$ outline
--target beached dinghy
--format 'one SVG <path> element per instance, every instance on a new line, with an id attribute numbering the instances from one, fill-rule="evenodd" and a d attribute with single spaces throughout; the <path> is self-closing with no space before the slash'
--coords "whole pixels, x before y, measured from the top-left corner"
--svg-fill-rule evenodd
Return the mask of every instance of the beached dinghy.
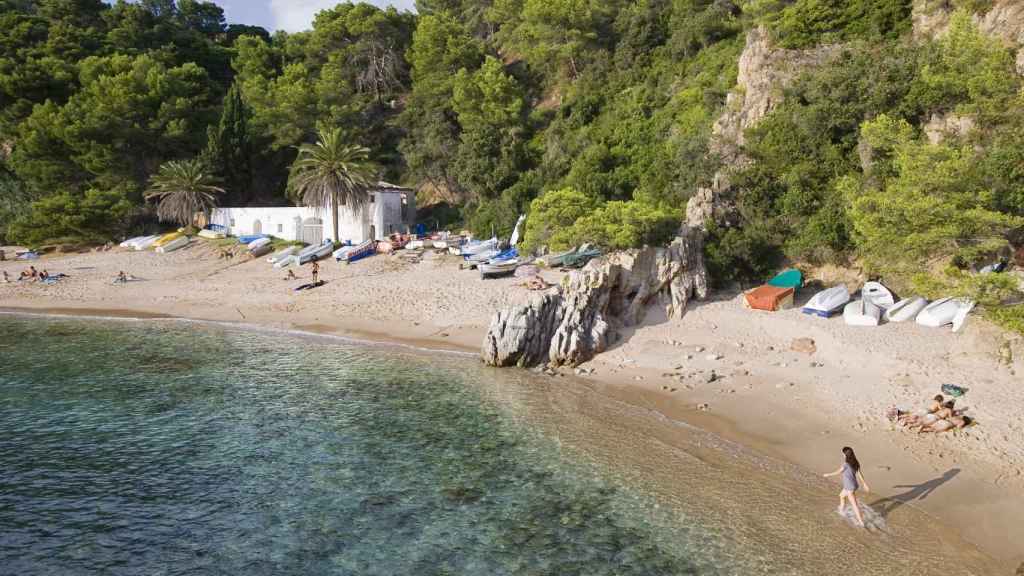
<path id="1" fill-rule="evenodd" d="M 493 278 L 510 275 L 514 273 L 519 265 L 519 258 L 512 258 L 503 260 L 480 263 L 477 267 L 480 272 L 482 278 Z"/>
<path id="2" fill-rule="evenodd" d="M 347 254 L 353 250 L 356 247 L 352 245 L 345 245 L 336 250 L 332 253 L 332 257 L 337 261 L 340 261 L 347 256 Z"/>
<path id="3" fill-rule="evenodd" d="M 376 253 L 374 240 L 367 240 L 360 244 L 352 247 L 338 258 L 338 261 L 343 261 L 347 263 L 351 263 L 375 254 Z"/>
<path id="4" fill-rule="evenodd" d="M 556 268 L 561 267 L 564 263 L 566 258 L 576 252 L 576 248 L 563 252 L 553 254 L 549 254 L 542 257 L 543 264 L 550 268 Z"/>
<path id="5" fill-rule="evenodd" d="M 255 234 L 253 235 L 248 235 L 238 236 L 237 239 L 240 244 L 244 244 L 248 245 L 257 240 L 268 237 L 267 235 L 261 234 Z"/>
<path id="6" fill-rule="evenodd" d="M 785 288 L 767 285 L 763 285 L 744 293 L 743 301 L 743 305 L 748 308 L 756 310 L 768 311 L 772 312 L 792 308 L 795 292 L 795 288 Z"/>
<path id="7" fill-rule="evenodd" d="M 137 241 L 133 244 L 133 248 L 137 251 L 142 251 L 146 250 L 152 246 L 161 236 L 149 236 Z"/>
<path id="8" fill-rule="evenodd" d="M 247 249 L 251 252 L 260 248 L 271 244 L 272 240 L 270 237 L 261 237 L 247 244 Z"/>
<path id="9" fill-rule="evenodd" d="M 890 322 L 904 322 L 914 320 L 917 316 L 927 305 L 928 301 L 920 296 L 902 299 L 886 310 L 885 315 L 885 319 Z"/>
<path id="10" fill-rule="evenodd" d="M 186 246 L 190 243 L 190 239 L 186 236 L 183 235 L 175 239 L 160 246 L 156 247 L 155 251 L 159 253 L 168 253 L 177 250 Z"/>
<path id="11" fill-rule="evenodd" d="M 283 259 L 293 255 L 298 251 L 298 246 L 289 246 L 285 248 L 276 252 L 267 258 L 267 263 L 275 264 Z"/>
<path id="12" fill-rule="evenodd" d="M 862 297 L 862 299 L 846 304 L 843 310 L 843 315 L 845 323 L 852 326 L 877 326 L 880 322 L 882 314 L 882 308 L 877 305 L 874 301 L 866 297 Z"/>
<path id="13" fill-rule="evenodd" d="M 974 306 L 974 302 L 970 300 L 950 298 L 942 298 L 925 307 L 917 316 L 916 321 L 919 325 L 930 327 L 939 327 L 951 325 L 958 329 L 962 326 L 967 316 Z"/>
<path id="14" fill-rule="evenodd" d="M 294 264 L 297 264 L 298 260 L 298 254 L 293 254 L 280 259 L 274 263 L 274 269 L 282 269 Z"/>
<path id="15" fill-rule="evenodd" d="M 784 271 L 778 274 L 767 282 L 768 285 L 780 288 L 792 288 L 796 290 L 803 286 L 803 278 L 802 274 L 799 270 L 791 268 Z"/>
<path id="16" fill-rule="evenodd" d="M 161 236 L 150 245 L 154 248 L 159 248 L 184 236 L 181 232 L 173 232 L 168 234 Z"/>
<path id="17" fill-rule="evenodd" d="M 206 239 L 222 239 L 226 238 L 226 234 L 221 230 L 207 228 L 199 231 L 196 235 L 200 237 Z"/>
<path id="18" fill-rule="evenodd" d="M 962 299 L 958 299 L 958 303 L 960 304 L 960 308 L 957 313 L 952 322 L 952 332 L 959 332 L 964 325 L 968 316 L 975 306 L 975 302 L 972 300 Z"/>
<path id="19" fill-rule="evenodd" d="M 843 308 L 850 300 L 850 295 L 848 290 L 844 283 L 836 286 L 820 291 L 811 298 L 802 309 L 803 313 L 824 318 L 828 318 L 840 312 Z"/>
<path id="20" fill-rule="evenodd" d="M 498 242 L 497 238 L 492 238 L 485 241 L 473 241 L 464 245 L 461 250 L 461 254 L 468 259 L 472 256 L 487 252 L 495 251 L 498 246 Z"/>
<path id="21" fill-rule="evenodd" d="M 130 248 L 134 247 L 134 243 L 136 243 L 146 237 L 143 236 L 136 236 L 138 237 L 133 237 L 126 240 L 120 243 L 119 246 L 123 248 Z"/>
<path id="22" fill-rule="evenodd" d="M 869 299 L 877 306 L 884 310 L 888 309 L 896 303 L 892 292 L 879 282 L 873 281 L 869 281 L 864 284 L 861 290 L 862 299 Z"/>
<path id="23" fill-rule="evenodd" d="M 310 246 L 302 250 L 297 256 L 297 262 L 299 265 L 318 260 L 327 256 L 333 252 L 333 245 L 329 240 L 325 240 L 324 243 L 318 246 Z"/>

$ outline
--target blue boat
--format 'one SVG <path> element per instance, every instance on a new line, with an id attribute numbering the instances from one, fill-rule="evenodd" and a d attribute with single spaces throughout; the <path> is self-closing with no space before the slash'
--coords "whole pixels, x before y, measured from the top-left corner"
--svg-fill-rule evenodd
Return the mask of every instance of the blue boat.
<path id="1" fill-rule="evenodd" d="M 263 238 L 267 238 L 268 236 L 264 234 L 257 234 L 253 235 L 237 236 L 239 243 L 244 244 L 249 244 L 255 241 Z"/>

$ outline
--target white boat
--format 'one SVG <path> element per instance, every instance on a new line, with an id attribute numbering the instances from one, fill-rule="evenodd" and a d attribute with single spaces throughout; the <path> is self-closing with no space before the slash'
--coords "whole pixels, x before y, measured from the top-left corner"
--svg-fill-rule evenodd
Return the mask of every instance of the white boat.
<path id="1" fill-rule="evenodd" d="M 154 244 L 157 240 L 161 238 L 160 234 L 143 238 L 134 243 L 133 243 L 132 247 L 137 251 L 142 251 L 146 250 Z"/>
<path id="2" fill-rule="evenodd" d="M 882 313 L 882 308 L 869 298 L 863 298 L 859 300 L 847 303 L 843 310 L 843 315 L 845 323 L 852 326 L 877 326 L 880 321 Z"/>
<path id="3" fill-rule="evenodd" d="M 973 308 L 975 304 L 972 300 L 951 298 L 942 298 L 925 307 L 917 316 L 916 321 L 920 325 L 928 327 L 940 327 L 952 324 L 957 331 L 963 326 L 967 316 Z"/>
<path id="4" fill-rule="evenodd" d="M 492 238 L 488 240 L 472 242 L 468 243 L 462 247 L 461 252 L 462 255 L 468 257 L 484 252 L 492 251 L 497 249 L 498 243 L 497 238 Z"/>
<path id="5" fill-rule="evenodd" d="M 270 253 L 274 249 L 270 243 L 266 243 L 258 246 L 254 248 L 248 250 L 249 254 L 254 258 L 262 257 Z"/>
<path id="6" fill-rule="evenodd" d="M 433 248 L 445 250 L 448 249 L 449 245 L 448 241 L 444 240 L 436 240 L 432 242 Z"/>
<path id="7" fill-rule="evenodd" d="M 197 234 L 197 236 L 207 239 L 221 239 L 226 238 L 226 234 L 223 231 L 206 228 L 201 230 Z"/>
<path id="8" fill-rule="evenodd" d="M 904 322 L 914 320 L 917 316 L 928 304 L 927 300 L 921 297 L 912 297 L 901 300 L 886 310 L 885 315 L 885 319 L 890 322 Z"/>
<path id="9" fill-rule="evenodd" d="M 802 309 L 803 313 L 820 317 L 827 318 L 839 312 L 850 300 L 850 294 L 844 283 L 836 286 L 823 290 L 814 295 L 805 305 Z"/>
<path id="10" fill-rule="evenodd" d="M 504 260 L 497 262 L 481 263 L 477 266 L 482 278 L 490 278 L 513 274 L 519 265 L 519 260 L 515 257 L 514 259 Z"/>
<path id="11" fill-rule="evenodd" d="M 974 301 L 966 299 L 958 299 L 960 307 L 952 322 L 952 332 L 959 332 L 965 324 L 967 317 L 974 308 L 976 303 Z"/>
<path id="12" fill-rule="evenodd" d="M 406 244 L 405 249 L 412 250 L 423 249 L 425 245 L 423 240 L 411 240 Z"/>
<path id="13" fill-rule="evenodd" d="M 253 252 L 264 246 L 270 245 L 273 240 L 269 237 L 262 237 L 251 242 L 247 244 L 247 249 L 251 252 Z"/>
<path id="14" fill-rule="evenodd" d="M 300 265 L 323 258 L 331 254 L 333 250 L 333 245 L 330 241 L 326 241 L 319 246 L 310 246 L 300 251 L 297 257 L 297 263 Z"/>
<path id="15" fill-rule="evenodd" d="M 287 267 L 298 262 L 298 256 L 294 254 L 280 259 L 274 263 L 274 269 L 282 269 Z"/>
<path id="16" fill-rule="evenodd" d="M 871 281 L 865 283 L 861 290 L 862 299 L 870 299 L 874 304 L 883 309 L 887 309 L 895 304 L 895 300 L 892 292 L 879 282 Z"/>
<path id="17" fill-rule="evenodd" d="M 340 261 L 347 257 L 348 253 L 355 249 L 357 247 L 353 245 L 346 245 L 333 252 L 332 256 L 336 261 Z"/>
<path id="18" fill-rule="evenodd" d="M 190 239 L 186 236 L 181 236 L 156 248 L 155 251 L 159 253 L 168 253 L 182 248 L 190 243 Z"/>
<path id="19" fill-rule="evenodd" d="M 120 247 L 125 248 L 132 248 L 134 243 L 146 237 L 143 236 L 136 236 L 138 237 L 133 237 L 124 241 L 119 244 Z"/>
<path id="20" fill-rule="evenodd" d="M 267 263 L 275 264 L 283 259 L 293 255 L 298 251 L 298 246 L 289 246 L 285 248 L 276 252 L 267 258 Z"/>

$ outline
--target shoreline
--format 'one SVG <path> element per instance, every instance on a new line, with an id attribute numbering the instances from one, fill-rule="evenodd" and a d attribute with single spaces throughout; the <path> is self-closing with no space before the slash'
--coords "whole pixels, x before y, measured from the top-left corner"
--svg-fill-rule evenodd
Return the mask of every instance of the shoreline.
<path id="1" fill-rule="evenodd" d="M 571 378 L 601 396 L 647 412 L 654 418 L 672 424 L 690 427 L 736 445 L 751 453 L 772 459 L 815 476 L 820 471 L 810 465 L 806 456 L 808 449 L 800 442 L 785 442 L 759 433 L 729 415 L 674 405 L 672 395 L 663 391 L 644 389 L 609 376 L 592 376 L 560 373 L 549 378 Z M 198 317 L 185 317 L 143 310 L 78 307 L 33 307 L 0 305 L 0 314 L 28 317 L 65 318 L 94 320 L 156 321 L 165 320 L 187 323 L 193 322 L 236 329 L 276 333 L 296 337 L 326 337 L 353 345 L 396 347 L 423 353 L 440 353 L 475 357 L 479 353 L 464 346 L 452 347 L 452 341 L 440 338 L 394 339 L 386 334 L 347 329 L 343 324 L 306 325 L 301 330 L 296 324 L 286 327 L 251 321 L 229 321 Z M 976 546 L 1000 564 L 1004 564 L 1009 574 L 1017 565 L 1019 556 L 1012 556 L 1013 550 L 993 548 L 955 527 L 976 520 L 975 515 L 941 513 L 917 503 L 905 503 L 916 512 L 933 518 L 940 524 Z M 862 501 L 870 505 L 884 499 L 881 494 L 862 495 Z M 877 481 L 880 470 L 867 472 Z M 782 406 L 774 405 L 772 411 L 780 410 Z"/>
<path id="2" fill-rule="evenodd" d="M 621 331 L 621 340 L 577 371 L 562 368 L 552 379 L 566 378 L 663 418 L 692 426 L 815 474 L 836 469 L 842 445 L 855 446 L 875 493 L 865 495 L 868 504 L 890 496 L 935 518 L 1006 566 L 1010 575 L 1024 560 L 1024 460 L 1024 427 L 1018 418 L 1024 406 L 1017 383 L 1024 372 L 1024 339 L 1006 340 L 988 324 L 973 318 L 959 335 L 900 323 L 864 330 L 835 321 L 809 319 L 796 311 L 762 314 L 743 309 L 737 298 L 719 294 L 703 302 L 693 302 L 682 319 L 670 320 L 655 306 L 641 325 Z M 377 256 L 349 265 L 327 262 L 320 270 L 326 286 L 298 293 L 291 288 L 308 278 L 308 267 L 294 269 L 300 280 L 290 280 L 261 260 L 224 261 L 217 258 L 218 251 L 202 241 L 168 254 L 116 250 L 43 256 L 44 267 L 70 277 L 52 286 L 30 283 L 0 284 L 0 312 L 207 322 L 233 327 L 277 331 L 283 334 L 337 338 L 358 344 L 399 346 L 415 350 L 476 356 L 495 310 L 526 302 L 533 294 L 516 278 L 481 280 L 478 273 L 458 268 L 459 259 L 428 253 L 415 264 L 394 256 Z M 918 407 L 947 381 L 971 389 L 961 402 L 981 424 L 967 431 L 937 435 L 914 435 L 884 420 L 886 406 Z M 814 339 L 817 349 L 809 354 L 791 351 L 791 341 L 800 338 Z M 111 279 L 124 269 L 140 281 L 112 287 Z M 0 268 L 16 276 L 23 262 L 0 262 Z M 554 285 L 563 277 L 558 272 L 544 271 L 545 278 Z M 1001 361 L 1002 345 L 1012 347 L 1011 363 Z"/>

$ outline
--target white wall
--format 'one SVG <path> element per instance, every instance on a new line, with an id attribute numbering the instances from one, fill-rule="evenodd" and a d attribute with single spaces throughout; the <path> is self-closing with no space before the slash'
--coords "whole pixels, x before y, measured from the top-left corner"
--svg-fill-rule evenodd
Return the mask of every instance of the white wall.
<path id="1" fill-rule="evenodd" d="M 322 222 L 319 232 L 319 238 L 334 238 L 331 211 L 324 209 L 301 207 L 247 208 L 235 208 L 226 207 L 215 209 L 210 220 L 212 224 L 224 226 L 229 235 L 238 236 L 261 233 L 292 241 L 311 241 L 310 221 L 319 218 Z M 339 240 L 357 243 L 370 239 L 371 230 L 377 240 L 386 238 L 391 232 L 407 232 L 414 218 L 414 203 L 407 204 L 406 217 L 402 218 L 402 194 L 406 193 L 410 199 L 414 192 L 400 189 L 373 190 L 373 202 L 358 208 L 343 206 L 339 212 Z"/>

